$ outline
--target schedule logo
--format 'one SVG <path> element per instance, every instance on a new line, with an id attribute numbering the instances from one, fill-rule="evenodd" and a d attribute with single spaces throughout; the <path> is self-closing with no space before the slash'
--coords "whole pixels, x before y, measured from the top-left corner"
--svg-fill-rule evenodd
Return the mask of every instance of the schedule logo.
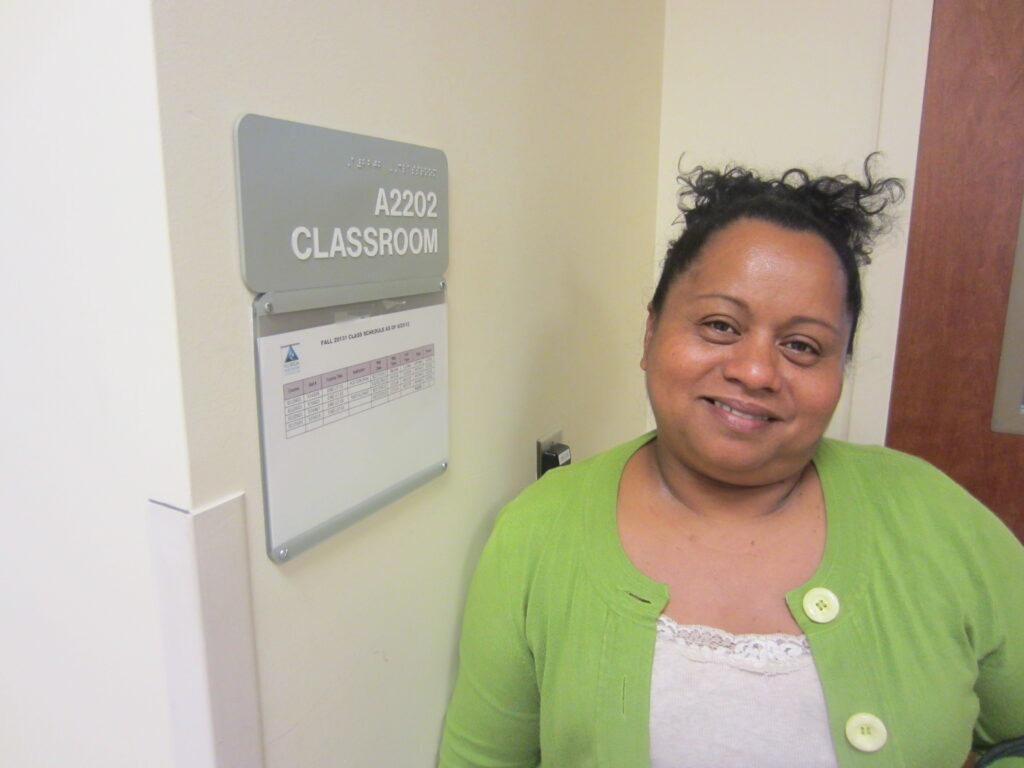
<path id="1" fill-rule="evenodd" d="M 283 354 L 283 375 L 289 376 L 300 373 L 300 362 L 299 355 L 297 351 L 298 344 L 291 344 L 280 347 Z"/>

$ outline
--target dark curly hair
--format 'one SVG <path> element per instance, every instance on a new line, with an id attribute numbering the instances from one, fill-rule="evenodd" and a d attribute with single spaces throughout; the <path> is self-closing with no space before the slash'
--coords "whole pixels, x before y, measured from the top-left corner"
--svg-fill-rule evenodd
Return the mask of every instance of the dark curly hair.
<path id="1" fill-rule="evenodd" d="M 804 170 L 796 168 L 785 171 L 779 178 L 763 179 L 754 171 L 738 167 L 728 167 L 721 171 L 698 167 L 677 177 L 681 185 L 678 200 L 684 231 L 669 247 L 660 279 L 651 302 L 652 313 L 659 314 L 671 284 L 692 266 L 710 236 L 740 219 L 759 219 L 796 231 L 812 232 L 822 237 L 835 250 L 846 279 L 846 304 L 852 323 L 847 353 L 851 352 L 862 301 L 859 267 L 868 263 L 873 239 L 888 227 L 890 218 L 885 209 L 904 200 L 904 185 L 896 178 L 873 179 L 871 166 L 876 155 L 872 154 L 864 161 L 864 182 L 843 175 L 812 177 Z"/>

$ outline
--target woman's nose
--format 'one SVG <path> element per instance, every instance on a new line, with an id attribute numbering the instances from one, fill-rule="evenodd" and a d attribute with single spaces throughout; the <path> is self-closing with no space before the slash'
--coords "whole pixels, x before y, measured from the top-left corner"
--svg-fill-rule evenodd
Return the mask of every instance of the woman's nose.
<path id="1" fill-rule="evenodd" d="M 780 361 L 779 352 L 773 340 L 747 336 L 729 347 L 730 355 L 723 368 L 723 374 L 727 380 L 740 384 L 745 388 L 752 391 L 776 391 L 780 385 Z"/>

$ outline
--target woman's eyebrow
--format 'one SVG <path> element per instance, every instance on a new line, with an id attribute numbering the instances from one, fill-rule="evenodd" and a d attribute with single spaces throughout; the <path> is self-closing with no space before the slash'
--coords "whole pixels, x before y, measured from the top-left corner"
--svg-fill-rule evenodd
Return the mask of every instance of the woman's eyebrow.
<path id="1" fill-rule="evenodd" d="M 694 297 L 697 299 L 723 299 L 731 302 L 739 306 L 744 309 L 749 310 L 749 307 L 747 303 L 741 299 L 725 294 L 710 293 L 708 294 L 701 294 Z"/>
<path id="2" fill-rule="evenodd" d="M 837 335 L 839 335 L 839 330 L 832 324 L 822 319 L 808 316 L 795 316 L 797 317 L 790 318 L 786 325 L 795 325 L 803 323 L 810 323 L 822 326 L 828 329 Z"/>
<path id="3" fill-rule="evenodd" d="M 839 329 L 827 321 L 820 318 L 802 315 L 789 318 L 786 323 L 787 326 L 805 323 L 817 324 L 828 329 L 839 336 Z M 719 299 L 728 301 L 736 305 L 746 311 L 750 310 L 749 305 L 743 300 L 739 298 L 725 294 L 710 293 L 697 295 L 695 299 Z"/>

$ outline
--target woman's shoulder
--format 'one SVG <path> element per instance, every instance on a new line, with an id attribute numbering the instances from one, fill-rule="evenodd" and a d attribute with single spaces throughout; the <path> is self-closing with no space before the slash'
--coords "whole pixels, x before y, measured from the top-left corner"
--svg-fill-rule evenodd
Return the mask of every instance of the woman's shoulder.
<path id="1" fill-rule="evenodd" d="M 928 540 L 930 532 L 939 536 L 958 535 L 967 541 L 1001 541 L 1001 546 L 1018 550 L 1021 545 L 1001 520 L 981 502 L 943 471 L 922 458 L 884 446 L 856 444 L 834 439 L 824 439 L 815 460 L 824 483 L 832 488 L 834 497 L 849 499 L 860 505 L 859 515 L 872 508 L 885 517 L 888 529 L 904 529 L 920 540 Z"/>
<path id="2" fill-rule="evenodd" d="M 508 518 L 523 519 L 541 518 L 549 520 L 597 499 L 606 500 L 609 493 L 615 494 L 625 464 L 634 452 L 653 437 L 652 432 L 594 455 L 580 462 L 548 471 L 539 479 L 528 486 L 503 509 L 498 521 Z"/>
<path id="3" fill-rule="evenodd" d="M 631 455 L 654 435 L 648 434 L 594 455 L 582 461 L 549 471 L 542 477 L 528 486 L 503 508 L 497 518 L 492 538 L 507 542 L 508 546 L 518 550 L 546 548 L 556 540 L 575 535 L 585 535 L 588 528 L 585 518 L 595 516 L 596 512 L 614 504 L 623 467 Z"/>
<path id="4" fill-rule="evenodd" d="M 910 471 L 916 473 L 937 473 L 945 477 L 944 473 L 933 465 L 921 458 L 899 450 L 880 445 L 855 443 L 826 437 L 821 442 L 816 460 L 823 456 L 832 461 L 840 461 L 850 465 L 859 465 L 872 471 L 893 472 Z"/>
<path id="5" fill-rule="evenodd" d="M 815 463 L 820 473 L 831 475 L 837 481 L 855 482 L 876 492 L 924 494 L 929 497 L 950 494 L 959 499 L 972 498 L 969 493 L 941 470 L 922 458 L 885 446 L 860 444 L 829 438 L 824 438 L 815 457 Z"/>

